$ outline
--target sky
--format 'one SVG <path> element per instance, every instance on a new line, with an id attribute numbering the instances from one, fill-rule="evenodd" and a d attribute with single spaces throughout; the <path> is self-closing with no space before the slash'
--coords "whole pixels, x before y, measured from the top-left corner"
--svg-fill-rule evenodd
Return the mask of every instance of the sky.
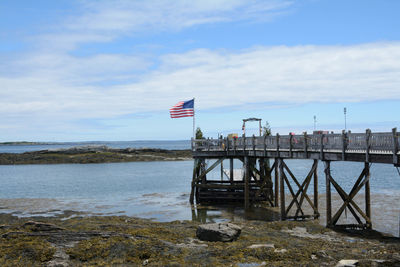
<path id="1" fill-rule="evenodd" d="M 273 133 L 312 132 L 316 115 L 316 128 L 338 132 L 345 128 L 344 107 L 347 108 L 346 127 L 353 132 L 362 132 L 369 128 L 373 131 L 389 131 L 400 124 L 400 0 L 301 0 L 210 0 L 194 1 L 76 0 L 0 0 L 0 141 L 73 141 L 182 140 L 192 137 L 192 118 L 170 119 L 169 109 L 178 102 L 195 98 L 195 121 L 206 136 L 215 137 L 219 134 L 241 133 L 242 118 L 257 117 L 269 122 Z M 248 123 L 247 134 L 257 133 L 257 123 Z"/>

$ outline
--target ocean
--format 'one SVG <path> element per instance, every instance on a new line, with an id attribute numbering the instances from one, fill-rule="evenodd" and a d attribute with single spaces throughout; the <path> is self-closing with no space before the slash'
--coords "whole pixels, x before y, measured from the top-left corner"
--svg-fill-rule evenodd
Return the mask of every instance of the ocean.
<path id="1" fill-rule="evenodd" d="M 90 215 L 124 215 L 148 218 L 160 221 L 185 220 L 199 220 L 203 222 L 252 219 L 275 220 L 267 212 L 255 209 L 251 212 L 245 212 L 241 206 L 221 206 L 198 209 L 193 209 L 189 203 L 189 196 L 193 165 L 193 161 L 164 161 L 160 162 L 140 162 L 89 164 L 0 165 L 0 212 L 14 214 L 20 216 L 50 216 L 62 213 L 67 210 Z M 400 177 L 393 165 L 373 164 L 371 168 L 371 186 L 373 227 L 377 230 L 399 236 L 400 203 Z M 345 162 L 333 162 L 331 166 L 333 178 L 342 186 L 345 191 L 349 192 L 363 167 L 363 163 Z M 184 149 L 190 147 L 190 141 L 136 141 L 132 142 L 98 142 L 94 144 L 120 148 L 131 147 L 147 147 L 171 149 Z M 1 152 L 21 153 L 25 151 L 64 148 L 76 145 L 88 145 L 88 143 L 68 143 L 68 144 L 29 146 L 0 146 Z M 303 180 L 312 165 L 312 160 L 286 160 L 287 164 L 296 176 Z M 322 162 L 318 165 L 319 191 L 322 198 L 325 193 L 325 179 Z M 208 173 L 210 179 L 220 179 L 220 169 Z M 320 203 L 320 213 L 324 215 L 323 198 Z M 234 161 L 235 168 L 242 168 L 240 161 Z M 312 183 L 307 192 L 312 195 Z M 340 205 L 340 201 L 336 200 L 333 205 Z M 321 223 L 325 222 L 322 215 Z"/>

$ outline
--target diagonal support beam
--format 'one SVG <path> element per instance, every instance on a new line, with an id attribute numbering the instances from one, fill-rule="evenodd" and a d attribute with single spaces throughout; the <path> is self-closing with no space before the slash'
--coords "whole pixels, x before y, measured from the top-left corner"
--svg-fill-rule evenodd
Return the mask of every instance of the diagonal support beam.
<path id="1" fill-rule="evenodd" d="M 285 181 L 295 203 L 298 209 L 300 209 L 301 214 L 304 215 L 304 212 L 303 212 L 299 203 L 297 199 L 296 197 L 295 199 L 295 194 L 293 190 L 285 173 L 283 171 L 281 175 L 283 176 L 284 181 Z M 286 210 L 285 213 L 286 214 L 287 214 Z"/>
<path id="2" fill-rule="evenodd" d="M 197 178 L 195 181 L 195 183 L 199 182 L 203 177 L 205 177 L 207 173 L 208 173 L 221 163 L 225 158 L 220 158 L 199 176 Z"/>
<path id="3" fill-rule="evenodd" d="M 310 183 L 311 179 L 312 176 L 316 168 L 316 166 L 317 165 L 313 164 L 312 168 L 307 176 L 299 188 L 295 196 L 296 200 L 301 193 L 304 195 L 304 194 L 308 196 L 306 193 L 307 191 L 307 189 L 303 189 L 307 183 L 307 185 Z M 293 198 L 287 209 L 287 213 L 290 210 L 294 203 L 294 199 Z M 315 210 L 314 205 L 311 205 L 314 210 Z M 308 188 L 308 186 L 306 187 Z"/>
<path id="4" fill-rule="evenodd" d="M 364 168 L 358 178 L 356 182 L 351 190 L 349 195 L 347 199 L 345 196 L 346 195 L 340 194 L 344 202 L 337 212 L 334 216 L 332 220 L 333 224 L 336 224 L 340 216 L 343 212 L 346 207 L 349 206 L 350 201 L 350 199 L 351 201 L 361 188 L 359 186 L 363 179 L 366 174 L 366 168 Z M 344 190 L 340 190 L 343 191 L 344 193 Z"/>
<path id="5" fill-rule="evenodd" d="M 300 207 L 303 203 L 304 199 L 306 196 L 308 197 L 307 191 L 311 181 L 311 179 L 316 168 L 316 166 L 315 162 L 314 162 L 311 170 L 309 174 L 305 180 L 307 180 L 304 190 L 301 188 L 299 188 L 299 192 L 302 191 L 301 197 L 300 200 Z M 315 214 L 315 209 L 314 205 L 310 203 L 310 204 L 313 209 L 313 210 Z M 297 209 L 295 214 L 296 218 L 298 215 L 299 209 Z"/>
<path id="6" fill-rule="evenodd" d="M 357 219 L 358 217 L 352 208 L 352 206 L 353 206 L 361 216 L 365 219 L 368 224 L 372 224 L 370 219 L 359 207 L 353 200 L 353 198 L 360 189 L 369 181 L 368 177 L 365 178 L 357 188 L 352 196 L 347 195 L 341 187 L 337 184 L 335 180 L 331 177 L 331 182 L 334 186 L 337 191 L 344 201 L 345 203 L 342 205 L 349 207 L 349 209 L 355 217 Z M 336 213 L 332 221 L 334 225 L 335 224 L 339 218 L 340 214 Z M 363 223 L 358 219 L 359 225 Z M 352 205 L 350 207 L 349 203 Z"/>
<path id="7" fill-rule="evenodd" d="M 299 189 L 300 187 L 301 189 L 301 185 L 300 184 L 294 175 L 290 170 L 286 164 L 284 163 L 283 162 L 284 166 L 284 167 L 292 178 L 294 182 L 295 182 Z M 304 196 L 309 204 L 312 206 L 310 207 L 314 207 L 313 203 L 310 198 L 309 198 L 307 194 L 304 195 Z"/>

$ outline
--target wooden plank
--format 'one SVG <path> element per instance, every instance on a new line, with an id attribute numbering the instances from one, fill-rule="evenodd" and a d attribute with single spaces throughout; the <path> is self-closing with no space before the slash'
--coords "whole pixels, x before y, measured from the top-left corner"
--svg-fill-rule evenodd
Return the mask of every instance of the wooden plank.
<path id="1" fill-rule="evenodd" d="M 198 188 L 213 189 L 227 189 L 225 190 L 232 189 L 243 189 L 244 185 L 245 184 L 236 184 L 232 185 L 228 184 L 212 184 L 208 183 L 206 184 L 198 184 L 197 186 Z M 257 190 L 259 187 L 256 185 L 252 185 L 248 184 L 249 190 L 252 189 Z M 254 187 L 256 188 L 253 188 Z"/>

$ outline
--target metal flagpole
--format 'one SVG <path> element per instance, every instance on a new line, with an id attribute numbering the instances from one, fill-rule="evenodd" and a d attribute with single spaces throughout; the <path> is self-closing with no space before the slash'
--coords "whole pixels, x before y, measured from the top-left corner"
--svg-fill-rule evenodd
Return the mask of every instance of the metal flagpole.
<path id="1" fill-rule="evenodd" d="M 195 104 L 194 102 L 195 98 L 193 98 L 193 139 L 195 139 Z"/>

